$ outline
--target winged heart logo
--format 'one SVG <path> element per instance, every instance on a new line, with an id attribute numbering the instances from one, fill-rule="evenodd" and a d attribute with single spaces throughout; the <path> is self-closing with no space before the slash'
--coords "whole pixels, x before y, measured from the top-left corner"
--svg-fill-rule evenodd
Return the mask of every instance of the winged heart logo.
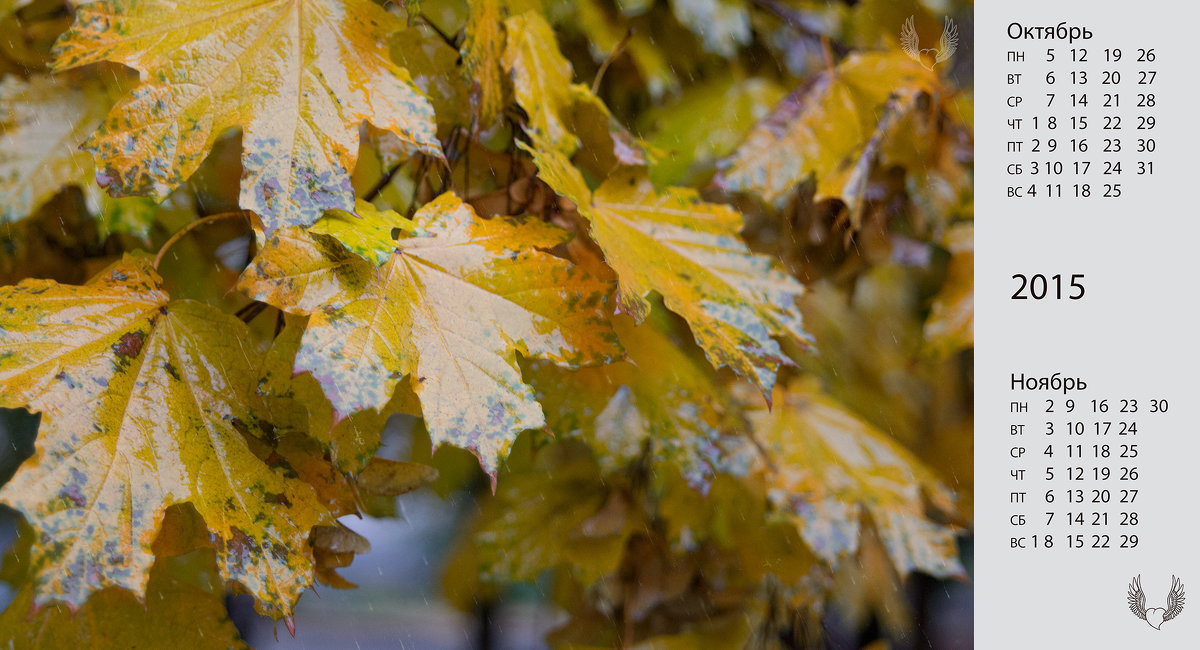
<path id="1" fill-rule="evenodd" d="M 1161 629 L 1162 624 L 1173 619 L 1181 613 L 1184 605 L 1185 596 L 1183 583 L 1176 577 L 1172 575 L 1172 585 L 1167 597 L 1165 608 L 1154 607 L 1146 608 L 1146 597 L 1141 585 L 1140 574 L 1129 584 L 1128 601 L 1130 609 L 1135 616 L 1144 620 L 1155 629 Z"/>
<path id="2" fill-rule="evenodd" d="M 934 66 L 950 58 L 956 52 L 958 44 L 958 30 L 953 20 L 948 17 L 945 17 L 944 30 L 936 48 L 921 49 L 919 45 L 919 38 L 914 23 L 914 19 L 911 15 L 903 24 L 900 31 L 900 41 L 902 50 L 911 58 L 919 63 L 927 69 L 932 70 Z"/>

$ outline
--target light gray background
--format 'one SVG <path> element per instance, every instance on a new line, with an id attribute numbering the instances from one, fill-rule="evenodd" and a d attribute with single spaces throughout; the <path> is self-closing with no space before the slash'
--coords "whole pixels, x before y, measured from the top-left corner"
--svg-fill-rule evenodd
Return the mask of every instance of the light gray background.
<path id="1" fill-rule="evenodd" d="M 1200 487 L 1197 366 L 1199 359 L 1196 282 L 1200 229 L 1197 206 L 1200 122 L 1197 118 L 1200 43 L 1194 6 L 1166 1 L 984 1 L 976 6 L 976 471 L 976 647 L 981 648 L 1200 648 L 1200 530 L 1195 503 Z M 1063 502 L 1067 487 L 1092 488 L 1091 481 L 1076 486 L 1062 476 L 1068 461 L 1058 450 L 1068 441 L 1060 426 L 1067 420 L 1121 420 L 1115 408 L 1124 397 L 1139 399 L 1138 549 L 1066 549 L 1062 513 L 1081 509 Z M 1083 182 L 1063 174 L 1064 196 L 1077 181 L 1092 184 L 1093 199 L 1006 198 L 1007 185 L 1029 185 L 1032 176 L 1008 177 L 1006 164 L 1034 160 L 1092 160 L 1092 177 Z M 1123 199 L 1096 198 L 1105 180 L 1099 173 L 1103 140 L 1101 97 L 1101 70 L 1121 70 Z M 1045 463 L 1044 399 L 1064 396 L 1010 391 L 1010 373 L 1044 376 L 1059 372 L 1086 380 L 1089 389 L 1072 396 L 1079 405 L 1074 416 L 1056 415 L 1055 458 Z M 1087 296 L 1083 301 L 1012 301 L 1013 273 L 1086 273 Z M 1181 615 L 1157 631 L 1130 613 L 1126 603 L 1127 583 L 1141 573 L 1149 607 L 1164 607 L 1172 573 L 1182 578 L 1193 596 Z M 1057 154 L 1007 154 L 1007 140 L 1030 140 L 1029 124 L 1014 138 L 1008 118 L 1057 115 Z M 1007 25 L 1055 26 L 1061 21 L 1093 31 L 1090 41 L 1009 40 Z M 1136 115 L 1155 115 L 1155 176 L 1136 177 Z M 1036 532 L 1055 534 L 1054 550 L 1011 550 L 1010 537 Z M 1137 109 L 1137 70 L 1155 69 L 1155 109 Z M 1070 70 L 1087 70 L 1088 108 L 1070 108 Z M 1023 462 L 1009 458 L 1011 423 L 1028 423 L 1023 441 L 1033 457 Z M 1044 530 L 1042 494 L 1051 486 L 1058 495 L 1054 530 Z M 1122 531 L 1112 515 L 1124 509 L 1115 501 L 1123 485 L 1113 477 L 1109 531 L 1115 545 Z M 1045 71 L 1056 70 L 1054 110 L 1045 109 Z M 1107 398 L 1112 408 L 1105 418 L 1092 418 L 1089 400 Z M 1147 413 L 1151 397 L 1169 399 L 1169 414 L 1152 416 Z M 1069 154 L 1070 137 L 1088 137 L 1089 154 Z M 1087 115 L 1090 129 L 1071 135 L 1069 116 Z M 1104 47 L 1123 49 L 1123 61 L 1109 65 L 1103 59 Z M 1155 48 L 1155 64 L 1136 63 L 1138 47 Z M 1032 524 L 1021 529 L 1009 525 L 1010 514 L 1029 514 Z M 1024 507 L 1008 503 L 1014 488 L 1030 492 Z M 1070 48 L 1088 48 L 1088 63 L 1071 63 Z M 1029 401 L 1029 414 L 1010 414 L 1010 401 Z M 1014 110 L 1005 105 L 1009 94 L 1025 96 L 1025 107 Z M 1011 478 L 1010 469 L 1027 468 L 1023 487 Z M 1024 63 L 1007 62 L 1008 50 L 1024 50 Z M 1056 466 L 1056 481 L 1042 480 L 1047 463 Z M 1021 86 L 1008 86 L 1010 71 L 1023 73 Z M 1070 441 L 1090 446 L 1096 437 L 1090 433 Z M 1055 48 L 1057 61 L 1045 64 L 1045 48 Z M 1091 526 L 1072 526 L 1070 532 L 1091 535 Z M 1068 463 L 1092 467 L 1089 458 Z M 1109 435 L 1114 450 L 1122 440 Z"/>

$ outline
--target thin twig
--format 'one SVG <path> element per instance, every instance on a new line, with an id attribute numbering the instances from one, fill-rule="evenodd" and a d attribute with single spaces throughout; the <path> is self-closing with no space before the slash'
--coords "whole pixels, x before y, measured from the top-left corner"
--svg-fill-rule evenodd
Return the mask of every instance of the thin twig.
<path id="1" fill-rule="evenodd" d="M 415 17 L 429 27 L 449 46 L 455 50 L 459 49 L 460 45 L 457 41 L 457 37 L 452 38 L 448 35 L 425 15 L 423 14 L 420 14 Z"/>
<path id="2" fill-rule="evenodd" d="M 623 602 L 622 607 L 622 632 L 620 641 L 622 650 L 627 650 L 634 647 L 635 624 L 631 603 L 634 595 L 634 585 L 627 582 L 624 586 Z"/>
<path id="3" fill-rule="evenodd" d="M 466 146 L 463 153 L 464 171 L 464 186 L 462 196 L 464 200 L 470 200 L 470 155 L 472 140 L 471 134 L 476 133 L 473 127 L 466 140 Z"/>
<path id="4" fill-rule="evenodd" d="M 373 202 L 392 180 L 396 174 L 406 161 L 400 161 L 387 170 L 381 177 L 362 197 L 366 202 Z"/>
<path id="5" fill-rule="evenodd" d="M 244 322 L 249 323 L 264 311 L 269 306 L 265 303 L 260 301 L 253 301 L 238 311 L 235 316 Z"/>
<path id="6" fill-rule="evenodd" d="M 237 211 L 220 213 L 214 215 L 208 216 L 190 223 L 170 237 L 163 245 L 158 252 L 154 260 L 153 265 L 156 270 L 168 249 L 193 230 L 201 226 L 217 221 L 235 218 L 241 218 L 248 219 L 253 212 L 246 210 L 241 210 Z"/>
<path id="7" fill-rule="evenodd" d="M 516 165 L 518 160 L 516 155 L 518 126 L 516 120 L 509 116 L 506 116 L 512 135 L 507 147 L 506 153 L 508 157 L 508 169 L 506 187 L 511 187 L 517 178 Z M 513 215 L 511 193 L 506 191 L 506 214 Z"/>
<path id="8" fill-rule="evenodd" d="M 624 50 L 631 38 L 634 32 L 632 27 L 627 30 L 623 38 L 617 44 L 602 63 L 597 72 L 591 87 L 591 93 L 597 94 L 604 75 L 611 64 Z"/>
<path id="9" fill-rule="evenodd" d="M 446 152 L 446 175 L 438 192 L 439 195 L 443 193 L 448 189 L 454 189 L 453 173 L 462 153 L 459 149 L 462 140 L 467 139 L 469 144 L 470 133 L 463 129 L 456 129 L 452 134 L 446 144 L 443 148 Z"/>
<path id="10" fill-rule="evenodd" d="M 888 99 L 882 110 L 877 124 L 871 137 L 863 148 L 850 175 L 851 182 L 855 184 L 854 188 L 843 193 L 852 196 L 857 196 L 853 209 L 847 209 L 852 232 L 861 229 L 863 211 L 866 200 L 864 196 L 869 179 L 871 170 L 875 165 L 884 137 L 902 113 L 906 112 L 915 100 L 915 95 L 900 96 L 893 93 Z"/>
<path id="11" fill-rule="evenodd" d="M 248 303 L 241 308 L 234 314 L 236 318 L 242 319 L 244 315 L 255 309 L 259 305 L 266 304 L 259 301 L 255 300 Z"/>
<path id="12" fill-rule="evenodd" d="M 774 472 L 778 472 L 778 467 L 769 451 L 759 439 L 750 432 L 745 437 L 750 441 L 757 451 L 770 471 Z"/>
<path id="13" fill-rule="evenodd" d="M 831 42 L 828 36 L 822 35 L 820 38 L 821 49 L 824 62 L 827 70 L 831 72 L 834 70 L 835 64 L 834 58 L 831 47 Z"/>
<path id="14" fill-rule="evenodd" d="M 425 181 L 429 166 L 429 157 L 422 156 L 418 166 L 417 174 L 414 180 L 414 184 L 408 212 L 410 217 L 416 208 L 420 190 Z"/>

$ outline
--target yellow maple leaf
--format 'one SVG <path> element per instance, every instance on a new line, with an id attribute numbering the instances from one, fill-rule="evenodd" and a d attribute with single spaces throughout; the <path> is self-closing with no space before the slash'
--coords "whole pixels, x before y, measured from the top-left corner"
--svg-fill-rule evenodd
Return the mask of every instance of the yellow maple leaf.
<path id="1" fill-rule="evenodd" d="M 936 356 L 943 357 L 954 352 L 974 345 L 974 240 L 973 223 L 953 226 L 945 235 L 945 245 L 951 254 L 945 282 L 933 301 L 930 315 L 924 326 L 927 350 Z"/>
<path id="2" fill-rule="evenodd" d="M 530 11 L 509 18 L 504 22 L 507 40 L 503 56 L 503 67 L 511 74 L 516 98 L 530 117 L 529 127 L 554 147 L 571 154 L 578 146 L 578 140 L 570 131 L 561 116 L 572 102 L 569 93 L 573 75 L 572 65 L 559 51 L 553 29 L 545 19 L 535 12 Z"/>
<path id="3" fill-rule="evenodd" d="M 312 527 L 331 518 L 307 484 L 277 475 L 252 454 L 237 426 L 253 407 L 253 347 L 244 323 L 207 305 L 187 300 L 170 302 L 158 276 L 144 257 L 127 256 L 82 287 L 32 279 L 0 291 L 0 407 L 26 407 L 43 414 L 35 454 L 0 491 L 0 500 L 22 512 L 44 540 L 34 548 L 32 563 L 38 604 L 57 600 L 78 608 L 92 592 L 114 585 L 143 594 L 153 558 L 152 547 L 168 505 L 191 502 L 215 536 L 219 571 L 224 579 L 238 582 L 256 598 L 259 611 L 279 617 L 288 615 L 302 590 L 311 583 L 312 559 L 305 542 Z"/>
<path id="4" fill-rule="evenodd" d="M 818 391 L 814 382 L 799 381 L 777 388 L 776 406 L 771 412 L 758 408 L 747 413 L 758 439 L 774 462 L 760 467 L 772 502 L 795 520 L 801 537 L 819 558 L 836 567 L 858 552 L 864 516 L 870 517 L 895 568 L 902 577 L 916 569 L 938 577 L 960 577 L 966 574 L 958 558 L 954 528 L 934 521 L 926 516 L 926 506 L 943 513 L 955 513 L 955 496 L 918 459 L 886 435 Z"/>
<path id="5" fill-rule="evenodd" d="M 387 44 L 392 33 L 403 30 L 404 22 L 368 0 L 329 1 L 323 0 L 187 0 L 183 2 L 108 0 L 80 7 L 74 26 L 56 43 L 56 71 L 101 61 L 119 62 L 139 70 L 143 83 L 117 105 L 84 147 L 95 155 L 101 179 L 114 192 L 164 197 L 193 173 L 224 129 L 243 127 L 241 207 L 258 212 L 268 233 L 286 225 L 309 225 L 326 209 L 354 207 L 350 176 L 357 156 L 360 124 L 364 120 L 392 133 L 413 150 L 440 157 L 431 105 L 411 81 L 409 74 L 390 60 Z"/>
<path id="6" fill-rule="evenodd" d="M 739 410 L 704 362 L 679 347 L 669 334 L 669 322 L 662 310 L 637 327 L 629 316 L 617 315 L 612 321 L 628 359 L 598 367 L 568 371 L 555 369 L 542 362 L 530 363 L 533 382 L 551 429 L 560 436 L 578 436 L 596 450 L 599 467 L 606 473 L 616 473 L 647 456 L 665 469 L 652 472 L 656 480 L 665 480 L 670 472 L 666 468 L 677 469 L 690 487 L 707 494 L 716 473 L 736 471 L 753 452 L 747 439 L 738 435 L 747 429 Z"/>
<path id="7" fill-rule="evenodd" d="M 395 413 L 420 415 L 420 408 L 413 393 L 405 387 L 396 391 L 391 400 L 380 410 L 370 409 L 352 413 L 339 421 L 318 382 L 309 374 L 294 374 L 294 363 L 308 319 L 303 316 L 285 314 L 285 323 L 264 357 L 258 380 L 258 391 L 263 396 L 269 420 L 279 430 L 303 434 L 321 443 L 328 451 L 330 465 L 353 475 L 363 469 L 381 444 L 381 435 L 388 417 Z"/>
<path id="8" fill-rule="evenodd" d="M 560 51 L 551 25 L 538 12 L 528 11 L 505 20 L 506 43 L 503 55 L 503 66 L 511 76 L 516 100 L 529 117 L 526 130 L 568 156 L 582 147 L 579 163 L 597 174 L 605 174 L 618 164 L 630 166 L 646 166 L 654 156 L 647 145 L 628 132 L 611 114 L 605 103 L 586 86 L 571 83 L 574 72 L 571 64 Z"/>
<path id="9" fill-rule="evenodd" d="M 621 168 L 592 193 L 579 172 L 562 153 L 534 136 L 534 145 L 524 147 L 533 154 L 541 178 L 557 193 L 572 200 L 590 224 L 590 232 L 619 278 L 619 306 L 641 322 L 652 307 L 647 297 L 652 291 L 660 294 L 667 308 L 687 319 L 694 336 L 714 367 L 727 366 L 752 380 L 768 399 L 780 366 L 791 363 L 773 337 L 784 337 L 806 346 L 811 338 L 803 329 L 796 299 L 804 292 L 801 284 L 775 266 L 770 258 L 752 253 L 737 235 L 744 221 L 739 213 L 727 206 L 704 202 L 694 190 L 672 187 L 661 193 L 653 188 L 644 169 Z"/>
<path id="10" fill-rule="evenodd" d="M 797 185 L 814 174 L 817 182 L 816 198 L 843 198 L 853 210 L 861 199 L 868 170 L 877 155 L 882 134 L 894 125 L 898 115 L 911 107 L 916 92 L 937 87 L 937 78 L 902 53 L 854 53 L 834 68 L 817 74 L 779 103 L 770 116 L 755 126 L 741 146 L 729 157 L 721 161 L 717 184 L 725 190 L 755 193 L 765 201 L 780 207 Z"/>
<path id="11" fill-rule="evenodd" d="M 0 644 L 7 648 L 146 648 L 170 648 L 185 645 L 196 650 L 246 648 L 225 607 L 223 586 L 216 575 L 213 551 L 208 549 L 178 557 L 160 557 L 151 570 L 144 599 L 121 589 L 109 588 L 98 593 L 77 610 L 57 604 L 35 609 L 33 585 L 28 580 L 30 546 L 34 533 L 22 525 L 17 531 L 17 540 L 5 558 L 5 567 L 13 566 L 15 575 L 5 577 L 17 591 L 12 601 L 0 616 Z"/>
<path id="12" fill-rule="evenodd" d="M 504 107 L 504 87 L 499 64 L 504 50 L 504 38 L 501 0 L 474 0 L 468 3 L 468 16 L 462 48 L 465 75 L 472 84 L 471 101 L 480 128 L 486 128 L 493 123 Z"/>
<path id="13" fill-rule="evenodd" d="M 76 84 L 40 74 L 26 81 L 16 77 L 7 77 L 0 85 L 0 222 L 15 221 L 28 216 L 66 185 L 77 185 L 82 191 L 85 202 L 93 213 L 99 212 L 103 195 L 95 181 L 95 171 L 91 155 L 77 148 L 102 121 L 113 101 L 99 84 L 87 82 Z"/>
<path id="14" fill-rule="evenodd" d="M 391 229 L 377 227 L 386 213 L 373 212 L 366 219 L 381 236 L 374 248 L 386 252 L 383 263 L 363 247 L 362 234 L 335 222 L 357 219 L 346 213 L 331 213 L 313 229 L 315 236 L 288 232 L 269 241 L 243 277 L 240 287 L 256 297 L 294 312 L 312 314 L 295 361 L 295 372 L 313 372 L 333 405 L 338 419 L 362 410 L 384 408 L 402 378 L 408 376 L 434 443 L 470 448 L 493 478 L 517 433 L 544 425 L 544 415 L 520 372 L 515 355 L 544 358 L 567 367 L 606 362 L 619 354 L 614 335 L 602 313 L 612 285 L 542 251 L 566 241 L 567 232 L 541 222 L 480 218 L 454 194 L 445 194 L 422 208 L 413 219 L 419 236 L 391 238 Z M 403 234 L 408 220 L 394 216 L 397 234 Z M 370 262 L 349 251 L 350 246 L 371 258 Z M 343 235 L 345 247 L 332 239 Z"/>

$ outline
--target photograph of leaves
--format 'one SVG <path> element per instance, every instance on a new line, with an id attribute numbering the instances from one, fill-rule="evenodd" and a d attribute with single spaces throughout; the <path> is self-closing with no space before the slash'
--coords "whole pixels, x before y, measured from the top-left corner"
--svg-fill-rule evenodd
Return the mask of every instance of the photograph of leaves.
<path id="1" fill-rule="evenodd" d="M 0 631 L 2 648 L 403 647 L 412 648 L 970 648 L 972 643 L 973 329 L 973 4 L 967 0 L 0 0 Z"/>

